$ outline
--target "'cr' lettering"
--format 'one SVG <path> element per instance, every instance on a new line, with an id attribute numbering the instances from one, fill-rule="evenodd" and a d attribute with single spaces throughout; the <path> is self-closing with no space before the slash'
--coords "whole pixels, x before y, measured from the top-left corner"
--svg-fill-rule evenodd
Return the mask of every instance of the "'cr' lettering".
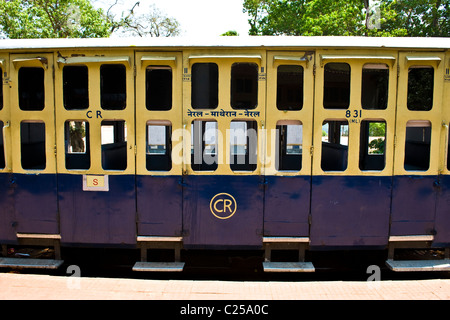
<path id="1" fill-rule="evenodd" d="M 237 209 L 237 205 L 236 201 L 233 196 L 227 193 L 219 193 L 212 198 L 210 202 L 210 208 L 211 212 L 216 218 L 223 219 L 228 219 L 232 217 L 235 213 Z"/>
<path id="2" fill-rule="evenodd" d="M 231 208 L 232 204 L 233 204 L 231 200 L 229 199 L 218 199 L 218 200 L 214 202 L 214 209 L 218 212 L 227 212 L 227 209 L 231 214 L 233 211 Z M 217 205 L 219 202 L 223 202 L 223 210 L 220 210 L 218 207 L 217 209 Z"/>
<path id="3" fill-rule="evenodd" d="M 93 117 L 92 113 L 94 112 L 90 110 L 91 111 L 87 111 L 86 116 L 87 118 L 92 119 Z M 101 112 L 100 110 L 96 110 L 96 116 L 97 120 L 98 118 L 102 118 Z"/>

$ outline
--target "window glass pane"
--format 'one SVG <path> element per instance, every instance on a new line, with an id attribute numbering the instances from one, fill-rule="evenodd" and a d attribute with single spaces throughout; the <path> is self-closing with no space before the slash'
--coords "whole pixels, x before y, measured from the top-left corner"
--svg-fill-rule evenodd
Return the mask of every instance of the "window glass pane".
<path id="1" fill-rule="evenodd" d="M 327 120 L 323 122 L 322 131 L 322 151 L 321 166 L 323 171 L 345 171 L 348 163 L 348 143 L 349 129 L 347 121 L 335 121 Z"/>
<path id="2" fill-rule="evenodd" d="M 196 63 L 192 65 L 191 86 L 191 104 L 194 109 L 213 109 L 217 108 L 218 104 L 218 68 L 217 64 L 213 63 Z"/>
<path id="3" fill-rule="evenodd" d="M 386 130 L 386 121 L 369 121 L 365 120 L 361 122 L 360 143 L 360 157 L 359 164 L 360 170 L 383 170 L 385 166 L 385 152 Z"/>
<path id="4" fill-rule="evenodd" d="M 170 66 L 149 66 L 146 70 L 146 106 L 148 110 L 170 110 L 172 107 L 172 70 Z"/>
<path id="5" fill-rule="evenodd" d="M 156 155 L 161 154 L 163 155 L 167 153 L 166 144 L 166 126 L 160 125 L 147 125 L 147 154 Z"/>
<path id="6" fill-rule="evenodd" d="M 170 171 L 172 167 L 171 154 L 171 125 L 167 125 L 153 124 L 149 123 L 151 124 L 147 124 L 147 133 L 146 164 L 147 170 L 152 171 Z"/>
<path id="7" fill-rule="evenodd" d="M 66 110 L 87 109 L 89 106 L 89 101 L 88 78 L 88 68 L 85 66 L 64 66 L 63 71 L 63 90 L 64 106 Z"/>
<path id="8" fill-rule="evenodd" d="M 109 110 L 121 110 L 125 109 L 126 105 L 126 66 L 119 64 L 105 64 L 100 67 L 100 76 L 101 84 L 100 88 L 101 94 L 101 105 L 102 109 Z"/>
<path id="9" fill-rule="evenodd" d="M 218 126 L 216 121 L 200 120 L 193 120 L 191 127 L 191 166 L 193 170 L 200 171 L 212 171 L 217 169 L 218 165 Z"/>
<path id="10" fill-rule="evenodd" d="M 405 154 L 404 169 L 410 171 L 425 171 L 429 169 L 430 159 L 431 135 L 431 123 L 428 121 L 421 121 L 408 121 L 406 131 Z"/>
<path id="11" fill-rule="evenodd" d="M 383 110 L 387 108 L 388 98 L 389 69 L 387 65 L 383 64 L 364 64 L 362 72 L 362 94 L 361 101 L 363 109 L 376 110 Z"/>
<path id="12" fill-rule="evenodd" d="M 407 106 L 409 110 L 418 111 L 428 111 L 432 109 L 433 103 L 434 72 L 434 68 L 426 66 L 418 66 L 409 68 L 408 73 L 408 83 Z"/>
<path id="13" fill-rule="evenodd" d="M 234 171 L 254 171 L 257 166 L 257 122 L 252 120 L 253 121 L 232 121 L 230 125 L 230 168 Z"/>
<path id="14" fill-rule="evenodd" d="M 253 63 L 236 63 L 232 65 L 231 74 L 231 107 L 234 109 L 252 109 L 256 108 L 257 104 L 258 86 L 258 66 Z"/>
<path id="15" fill-rule="evenodd" d="M 331 109 L 346 109 L 349 107 L 350 99 L 350 65 L 346 63 L 327 63 L 324 68 L 324 91 L 323 104 L 324 108 Z"/>
<path id="16" fill-rule="evenodd" d="M 303 105 L 303 80 L 304 76 L 303 71 L 304 71 L 302 66 L 294 65 L 282 65 L 277 68 L 277 108 L 280 110 L 301 110 Z"/>
<path id="17" fill-rule="evenodd" d="M 21 122 L 21 163 L 23 169 L 31 169 L 40 170 L 45 169 L 46 165 L 45 140 L 45 124 L 42 122 Z"/>
<path id="18" fill-rule="evenodd" d="M 102 165 L 103 169 L 108 170 L 125 170 L 127 167 L 127 150 L 126 127 L 126 123 L 122 119 L 117 121 L 102 121 L 101 130 L 101 139 Z"/>
<path id="19" fill-rule="evenodd" d="M 45 106 L 44 74 L 44 69 L 36 67 L 20 67 L 18 75 L 18 81 L 19 83 L 18 87 L 19 91 L 19 106 L 21 110 L 32 111 L 42 111 Z"/>
<path id="20" fill-rule="evenodd" d="M 78 169 L 85 170 L 90 168 L 90 159 L 89 136 L 89 123 L 81 121 L 66 121 L 65 126 L 65 133 L 66 155 L 66 169 Z"/>
<path id="21" fill-rule="evenodd" d="M 280 171 L 287 170 L 300 171 L 302 164 L 302 146 L 303 138 L 302 129 L 302 125 L 298 120 L 298 124 L 285 124 L 281 123 L 277 124 L 277 148 L 276 169 Z"/>

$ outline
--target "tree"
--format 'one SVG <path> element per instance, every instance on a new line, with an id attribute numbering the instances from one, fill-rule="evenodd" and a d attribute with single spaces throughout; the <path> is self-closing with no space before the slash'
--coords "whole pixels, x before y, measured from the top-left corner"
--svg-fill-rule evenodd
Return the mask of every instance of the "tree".
<path id="1" fill-rule="evenodd" d="M 89 0 L 0 0 L 0 26 L 3 37 L 14 38 L 80 38 L 107 37 L 110 33 L 110 25 L 101 9 L 94 9 Z"/>
<path id="2" fill-rule="evenodd" d="M 351 0 L 347 1 L 337 0 L 245 0 L 243 11 L 249 13 L 250 35 L 324 35 L 389 36 L 450 36 L 450 0 L 380 0 L 376 1 L 362 0 Z"/>
<path id="3" fill-rule="evenodd" d="M 118 0 L 115 0 L 115 3 L 111 5 L 107 11 L 107 16 L 111 26 L 111 32 L 123 36 L 138 36 L 142 37 L 146 36 L 157 37 L 165 37 L 176 36 L 180 34 L 180 23 L 175 19 L 166 15 L 153 5 L 148 6 L 148 8 L 143 9 L 144 13 L 138 15 L 137 10 L 140 5 L 139 1 L 134 4 L 131 9 L 122 12 L 120 18 L 117 18 L 112 9 L 118 4 Z"/>
<path id="4" fill-rule="evenodd" d="M 7 38 L 80 38 L 109 37 L 112 33 L 129 36 L 174 36 L 180 34 L 179 23 L 174 19 L 166 16 L 154 6 L 145 9 L 143 14 L 137 14 L 136 10 L 140 4 L 138 0 L 130 9 L 122 11 L 118 18 L 112 9 L 118 4 L 118 0 L 110 0 L 115 2 L 107 6 L 107 13 L 101 8 L 95 8 L 90 0 L 0 0 L 0 37 Z"/>
<path id="5" fill-rule="evenodd" d="M 226 32 L 222 34 L 220 35 L 222 36 L 239 36 L 238 32 L 234 30 L 231 30 Z"/>
<path id="6" fill-rule="evenodd" d="M 429 37 L 450 37 L 450 0 L 384 0 L 380 2 L 387 10 L 394 14 L 392 18 L 384 21 L 383 29 L 390 32 L 396 29 L 404 29 L 408 36 Z"/>
<path id="7" fill-rule="evenodd" d="M 251 35 L 362 35 L 363 31 L 360 27 L 360 21 L 364 21 L 365 17 L 363 11 L 364 7 L 364 3 L 359 0 L 340 1 L 326 0 L 244 0 L 244 12 L 248 13 L 250 17 L 249 22 Z"/>

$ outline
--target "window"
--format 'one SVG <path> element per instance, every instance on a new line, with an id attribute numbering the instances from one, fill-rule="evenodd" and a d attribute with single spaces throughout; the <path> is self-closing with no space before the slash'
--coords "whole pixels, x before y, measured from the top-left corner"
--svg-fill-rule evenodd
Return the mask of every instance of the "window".
<path id="1" fill-rule="evenodd" d="M 42 122 L 21 122 L 21 163 L 23 169 L 37 170 L 41 170 L 45 169 L 46 165 L 45 134 L 45 124 Z"/>
<path id="2" fill-rule="evenodd" d="M 249 121 L 235 120 L 230 123 L 230 168 L 234 171 L 254 171 L 257 166 L 257 122 L 253 120 Z"/>
<path id="3" fill-rule="evenodd" d="M 63 71 L 63 95 L 64 105 L 65 109 L 70 110 L 74 110 L 87 109 L 89 106 L 88 74 L 88 68 L 85 66 L 64 66 Z"/>
<path id="4" fill-rule="evenodd" d="M 150 121 L 147 123 L 146 156 L 146 166 L 147 170 L 152 171 L 170 171 L 172 167 L 171 152 L 172 147 L 171 144 L 171 135 L 172 127 L 170 121 Z"/>
<path id="5" fill-rule="evenodd" d="M 327 63 L 324 68 L 324 91 L 323 104 L 324 108 L 329 109 L 348 109 L 350 102 L 350 65 L 346 63 Z"/>
<path id="6" fill-rule="evenodd" d="M 429 121 L 419 120 L 408 121 L 406 128 L 406 134 L 405 151 L 404 168 L 408 171 L 425 171 L 429 169 L 430 161 L 431 133 L 431 124 Z"/>
<path id="7" fill-rule="evenodd" d="M 200 171 L 213 171 L 217 169 L 218 165 L 218 126 L 216 121 L 210 120 L 193 120 L 191 127 L 191 166 L 193 170 Z"/>
<path id="8" fill-rule="evenodd" d="M 362 72 L 362 90 L 361 101 L 363 109 L 374 110 L 383 110 L 387 109 L 388 97 L 389 71 L 389 67 L 385 64 L 364 64 Z"/>
<path id="9" fill-rule="evenodd" d="M 126 66 L 119 64 L 105 64 L 100 67 L 100 79 L 101 83 L 100 87 L 101 97 L 101 105 L 102 109 L 107 110 L 121 110 L 125 109 L 126 105 Z"/>
<path id="10" fill-rule="evenodd" d="M 276 169 L 280 171 L 297 171 L 301 170 L 302 162 L 302 140 L 303 136 L 302 131 L 302 125 L 300 121 L 279 121 L 277 124 L 277 148 Z"/>
<path id="11" fill-rule="evenodd" d="M 276 102 L 278 110 L 301 110 L 303 106 L 303 88 L 304 70 L 302 66 L 294 65 L 282 65 L 277 68 L 277 98 Z"/>
<path id="12" fill-rule="evenodd" d="M 126 129 L 126 125 L 125 121 L 121 120 L 115 121 L 102 121 L 101 128 L 101 140 L 102 166 L 104 170 L 125 170 L 127 167 L 127 146 Z"/>
<path id="13" fill-rule="evenodd" d="M 341 121 L 327 120 L 323 122 L 322 131 L 322 151 L 321 166 L 323 171 L 345 171 L 348 163 L 348 145 L 349 129 L 348 122 L 344 120 Z"/>
<path id="14" fill-rule="evenodd" d="M 234 109 L 252 109 L 256 108 L 257 104 L 258 86 L 258 65 L 251 63 L 236 63 L 232 65 L 231 72 L 231 107 Z"/>
<path id="15" fill-rule="evenodd" d="M 385 167 L 385 159 L 386 125 L 386 121 L 372 121 L 364 120 L 361 122 L 360 141 L 360 155 L 359 164 L 360 170 L 383 170 Z"/>
<path id="16" fill-rule="evenodd" d="M 432 109 L 433 103 L 434 72 L 434 68 L 430 66 L 411 66 L 408 71 L 408 82 L 407 105 L 408 109 L 414 111 L 428 111 Z"/>
<path id="17" fill-rule="evenodd" d="M 192 67 L 191 90 L 191 102 L 192 108 L 197 109 L 213 109 L 217 108 L 218 104 L 218 68 L 217 64 L 213 63 L 195 63 Z"/>
<path id="18" fill-rule="evenodd" d="M 66 167 L 67 170 L 75 169 L 86 170 L 90 168 L 90 159 L 89 126 L 89 122 L 79 121 L 66 121 L 65 124 Z"/>
<path id="19" fill-rule="evenodd" d="M 21 110 L 30 111 L 42 111 L 45 107 L 44 72 L 44 68 L 34 67 L 20 67 L 18 74 L 19 105 Z"/>
<path id="20" fill-rule="evenodd" d="M 4 169 L 6 166 L 6 162 L 4 148 L 4 144 L 3 129 L 4 125 L 3 121 L 0 121 L 0 169 Z"/>
<path id="21" fill-rule="evenodd" d="M 170 110 L 172 107 L 172 68 L 169 66 L 149 66 L 146 70 L 146 106 L 148 110 Z"/>

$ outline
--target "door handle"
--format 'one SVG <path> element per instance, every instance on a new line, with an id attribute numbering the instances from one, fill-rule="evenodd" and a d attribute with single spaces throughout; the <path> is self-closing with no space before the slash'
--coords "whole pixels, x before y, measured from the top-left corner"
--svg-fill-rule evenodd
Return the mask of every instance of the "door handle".
<path id="1" fill-rule="evenodd" d="M 7 146 L 6 129 L 9 128 L 10 128 L 10 121 L 6 121 L 5 125 L 4 125 L 2 130 L 3 132 L 3 142 L 4 150 L 5 166 L 6 170 L 11 171 L 11 167 L 10 167 L 8 159 Z"/>

